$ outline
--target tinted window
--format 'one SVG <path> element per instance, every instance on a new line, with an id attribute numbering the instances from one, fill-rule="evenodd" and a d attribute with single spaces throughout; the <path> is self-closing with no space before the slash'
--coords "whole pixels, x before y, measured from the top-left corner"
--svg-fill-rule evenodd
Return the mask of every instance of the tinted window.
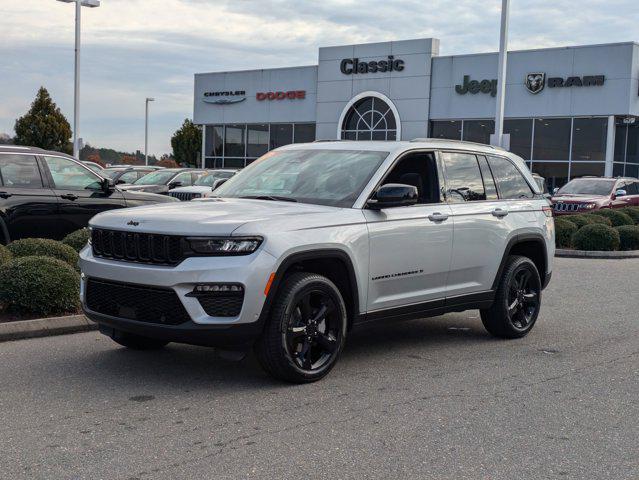
<path id="1" fill-rule="evenodd" d="M 494 120 L 465 120 L 463 127 L 463 140 L 479 143 L 488 144 L 490 143 L 490 136 L 495 130 Z"/>
<path id="2" fill-rule="evenodd" d="M 248 125 L 247 156 L 260 156 L 268 151 L 269 143 L 269 124 L 261 124 L 259 125 Z"/>
<path id="3" fill-rule="evenodd" d="M 296 124 L 294 127 L 294 143 L 306 143 L 314 141 L 316 135 L 315 124 Z"/>
<path id="4" fill-rule="evenodd" d="M 230 125 L 226 126 L 225 135 L 225 156 L 238 157 L 244 157 L 245 153 L 245 125 Z"/>
<path id="5" fill-rule="evenodd" d="M 532 126 L 533 124 L 531 119 L 509 119 L 504 121 L 504 133 L 510 134 L 510 151 L 524 159 L 528 160 L 530 159 L 532 139 Z"/>
<path id="6" fill-rule="evenodd" d="M 589 160 L 597 160 L 604 161 L 605 157 L 607 134 L 607 118 L 574 118 L 573 123 L 572 161 Z"/>
<path id="7" fill-rule="evenodd" d="M 568 162 L 538 162 L 533 162 L 532 171 L 538 174 L 545 179 L 547 188 L 551 193 L 556 188 L 565 185 L 568 180 Z"/>
<path id="8" fill-rule="evenodd" d="M 57 157 L 44 157 L 46 163 L 52 176 L 55 188 L 65 190 L 99 190 L 101 187 L 101 181 L 97 176 L 85 168 L 73 161 L 65 158 Z"/>
<path id="9" fill-rule="evenodd" d="M 448 202 L 461 202 L 481 200 L 486 199 L 481 173 L 476 156 L 472 154 L 445 152 L 441 155 L 445 166 L 447 183 L 446 190 Z"/>
<path id="10" fill-rule="evenodd" d="M 497 189 L 495 183 L 493 176 L 486 159 L 484 156 L 478 156 L 481 172 L 483 178 L 486 195 L 486 200 L 493 200 L 498 199 Z"/>
<path id="11" fill-rule="evenodd" d="M 206 155 L 214 156 L 223 155 L 223 150 L 224 126 L 206 126 L 206 135 L 205 142 L 206 140 L 205 151 Z"/>
<path id="12" fill-rule="evenodd" d="M 293 139 L 293 129 L 291 124 L 271 124 L 271 129 L 270 142 L 271 150 L 285 145 L 291 144 Z"/>
<path id="13" fill-rule="evenodd" d="M 461 133 L 462 121 L 432 121 L 431 124 L 431 137 L 434 138 L 450 139 L 457 140 L 461 140 Z"/>
<path id="14" fill-rule="evenodd" d="M 37 163 L 36 158 L 32 156 L 22 155 L 0 155 L 0 184 L 6 187 L 25 188 L 42 188 L 43 184 Z"/>
<path id="15" fill-rule="evenodd" d="M 567 160 L 569 157 L 570 137 L 571 131 L 571 121 L 568 117 L 558 119 L 535 119 L 535 126 L 534 142 L 533 157 L 534 160 Z"/>
<path id="16" fill-rule="evenodd" d="M 630 182 L 624 187 L 626 190 L 628 195 L 638 195 L 639 193 L 639 183 L 637 182 Z"/>
<path id="17" fill-rule="evenodd" d="M 517 167 L 507 159 L 498 157 L 489 157 L 488 160 L 499 190 L 500 197 L 503 199 L 533 198 L 534 194 L 527 182 Z"/>

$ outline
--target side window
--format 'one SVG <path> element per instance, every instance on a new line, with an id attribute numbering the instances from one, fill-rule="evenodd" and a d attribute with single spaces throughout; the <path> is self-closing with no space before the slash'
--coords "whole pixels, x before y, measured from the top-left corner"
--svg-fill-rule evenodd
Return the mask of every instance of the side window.
<path id="1" fill-rule="evenodd" d="M 628 183 L 625 188 L 627 192 L 628 195 L 639 195 L 639 182 L 634 181 L 636 182 L 628 182 Z"/>
<path id="2" fill-rule="evenodd" d="M 100 190 L 101 186 L 100 178 L 89 170 L 79 165 L 75 162 L 66 158 L 45 156 L 44 159 L 53 179 L 54 184 L 54 188 L 64 190 Z"/>
<path id="3" fill-rule="evenodd" d="M 194 183 L 202 176 L 206 174 L 206 172 L 193 172 L 192 171 L 191 176 L 192 183 Z"/>
<path id="4" fill-rule="evenodd" d="M 485 156 L 480 155 L 478 158 L 481 171 L 484 183 L 486 195 L 486 200 L 494 200 L 498 199 L 498 196 L 495 182 L 491 171 Z"/>
<path id="5" fill-rule="evenodd" d="M 191 176 L 190 172 L 183 172 L 176 176 L 172 181 L 173 182 L 180 182 L 182 187 L 183 186 L 191 186 L 192 184 Z"/>
<path id="6" fill-rule="evenodd" d="M 445 168 L 445 173 L 447 182 L 446 187 L 446 195 L 449 202 L 456 203 L 471 201 L 486 200 L 486 195 L 480 169 L 477 158 L 474 154 L 464 153 L 442 152 L 442 157 Z"/>
<path id="7" fill-rule="evenodd" d="M 119 179 L 119 182 L 124 183 L 132 183 L 139 178 L 136 171 L 132 171 L 124 173 Z"/>
<path id="8" fill-rule="evenodd" d="M 505 158 L 488 156 L 488 161 L 492 172 L 496 181 L 501 199 L 512 199 L 533 198 L 534 194 L 527 182 L 517 167 L 511 162 Z"/>
<path id="9" fill-rule="evenodd" d="M 434 154 L 431 152 L 414 152 L 406 155 L 399 160 L 385 178 L 383 184 L 397 183 L 415 186 L 418 191 L 418 204 L 425 204 L 440 203 L 440 195 L 439 178 L 437 164 Z"/>
<path id="10" fill-rule="evenodd" d="M 142 177 L 151 172 L 152 171 L 138 170 L 136 171 L 137 179 L 138 179 Z"/>
<path id="11" fill-rule="evenodd" d="M 43 188 L 43 183 L 35 156 L 22 155 L 0 155 L 0 184 L 5 187 L 24 188 Z"/>

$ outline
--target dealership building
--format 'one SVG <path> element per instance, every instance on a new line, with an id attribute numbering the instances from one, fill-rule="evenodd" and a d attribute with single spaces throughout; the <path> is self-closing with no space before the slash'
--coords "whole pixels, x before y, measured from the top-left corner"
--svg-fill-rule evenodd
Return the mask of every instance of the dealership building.
<path id="1" fill-rule="evenodd" d="M 391 141 L 427 137 L 454 139 L 488 143 L 494 128 L 498 53 L 440 56 L 438 39 L 410 40 L 319 48 L 318 65 L 256 70 L 196 74 L 194 90 L 194 122 L 204 127 L 202 158 L 207 167 L 241 168 L 268 151 L 286 144 L 330 139 Z M 509 52 L 506 85 L 504 132 L 510 135 L 510 150 L 524 158 L 532 169 L 547 179 L 550 188 L 562 185 L 571 178 L 587 175 L 639 176 L 639 43 L 621 43 L 516 51 Z"/>

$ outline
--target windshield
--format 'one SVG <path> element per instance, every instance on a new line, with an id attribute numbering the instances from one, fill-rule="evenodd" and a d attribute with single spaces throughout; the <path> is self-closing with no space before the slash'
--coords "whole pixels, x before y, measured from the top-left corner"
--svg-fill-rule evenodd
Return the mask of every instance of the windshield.
<path id="1" fill-rule="evenodd" d="M 327 150 L 286 150 L 269 152 L 246 168 L 232 177 L 214 192 L 220 197 L 261 197 L 265 199 L 279 199 L 307 203 L 343 207 L 350 207 L 390 152 L 347 150 Z"/>
<path id="2" fill-rule="evenodd" d="M 134 184 L 139 185 L 164 185 L 176 175 L 175 171 L 162 170 L 149 173 L 135 181 Z"/>
<path id="3" fill-rule="evenodd" d="M 231 174 L 226 174 L 218 172 L 214 172 L 212 173 L 206 173 L 199 177 L 194 184 L 196 186 L 212 186 L 214 181 L 221 178 L 227 178 L 231 176 Z"/>
<path id="4" fill-rule="evenodd" d="M 567 194 L 582 195 L 592 195 L 605 196 L 610 195 L 615 184 L 615 180 L 589 179 L 585 179 L 575 179 L 570 181 L 557 192 L 557 195 Z"/>
<path id="5" fill-rule="evenodd" d="M 125 170 L 119 169 L 106 169 L 101 172 L 101 175 L 104 177 L 113 178 L 118 174 L 124 171 Z"/>

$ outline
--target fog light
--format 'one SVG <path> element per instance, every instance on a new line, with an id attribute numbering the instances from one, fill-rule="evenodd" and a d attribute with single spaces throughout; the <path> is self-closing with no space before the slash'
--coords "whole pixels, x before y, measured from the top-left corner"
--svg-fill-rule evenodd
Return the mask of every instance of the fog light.
<path id="1" fill-rule="evenodd" d="M 203 293 L 225 293 L 238 294 L 243 293 L 244 287 L 240 284 L 197 284 L 194 288 L 192 293 L 198 294 Z"/>

